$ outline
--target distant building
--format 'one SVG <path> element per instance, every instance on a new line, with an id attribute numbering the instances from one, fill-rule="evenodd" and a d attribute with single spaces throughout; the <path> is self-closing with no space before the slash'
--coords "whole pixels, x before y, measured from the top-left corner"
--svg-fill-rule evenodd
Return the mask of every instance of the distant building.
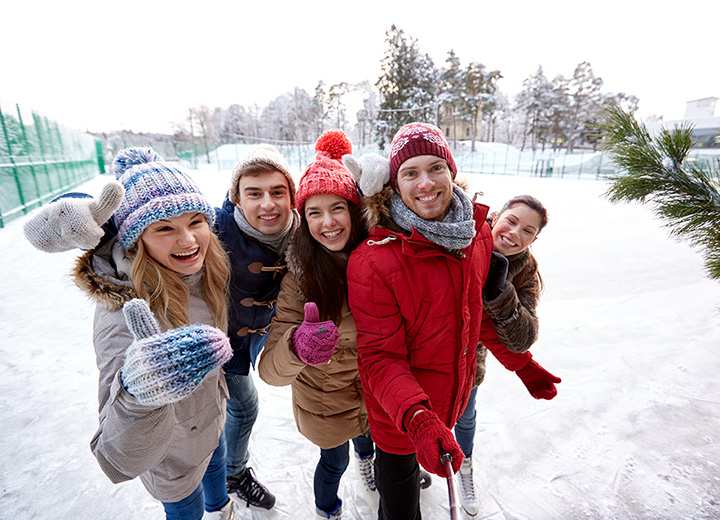
<path id="1" fill-rule="evenodd" d="M 663 121 L 662 119 L 654 118 L 648 119 L 645 123 L 648 128 L 653 132 L 657 132 L 661 127 L 670 128 L 686 124 L 692 124 L 693 128 L 693 139 L 694 143 L 693 148 L 700 148 L 704 149 L 711 148 L 720 149 L 720 105 L 718 102 L 720 98 L 714 97 L 708 97 L 689 101 L 686 104 L 685 118 L 680 120 Z"/>
<path id="2" fill-rule="evenodd" d="M 446 138 L 450 141 L 457 141 L 472 139 L 472 122 L 464 120 L 459 117 L 455 114 L 452 106 L 448 105 L 442 105 L 439 112 L 439 126 L 445 134 Z M 482 121 L 482 113 L 479 111 L 476 123 L 478 130 L 477 140 L 481 140 L 483 128 Z"/>
<path id="3" fill-rule="evenodd" d="M 716 97 L 709 97 L 688 101 L 686 104 L 685 119 L 695 119 L 712 118 L 717 116 L 716 110 L 718 98 Z"/>

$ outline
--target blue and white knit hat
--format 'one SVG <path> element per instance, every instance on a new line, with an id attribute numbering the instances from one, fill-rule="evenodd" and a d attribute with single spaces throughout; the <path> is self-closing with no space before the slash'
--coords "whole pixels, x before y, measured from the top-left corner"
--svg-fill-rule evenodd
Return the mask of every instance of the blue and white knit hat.
<path id="1" fill-rule="evenodd" d="M 120 150 L 113 161 L 113 169 L 116 177 L 125 189 L 124 197 L 114 216 L 120 242 L 127 249 L 132 247 L 146 228 L 153 223 L 161 219 L 168 219 L 189 212 L 197 212 L 205 215 L 211 227 L 214 225 L 215 211 L 189 176 L 176 167 L 162 161 L 161 157 L 151 148 L 132 147 Z"/>

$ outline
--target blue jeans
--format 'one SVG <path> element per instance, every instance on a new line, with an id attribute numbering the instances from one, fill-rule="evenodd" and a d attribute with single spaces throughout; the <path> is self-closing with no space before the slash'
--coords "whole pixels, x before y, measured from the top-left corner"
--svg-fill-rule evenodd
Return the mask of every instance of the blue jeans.
<path id="1" fill-rule="evenodd" d="M 221 434 L 218 446 L 214 451 L 207 469 L 200 484 L 188 497 L 176 502 L 163 502 L 167 520 L 201 520 L 205 510 L 209 512 L 217 511 L 226 505 L 229 499 L 226 488 L 225 445 L 224 439 Z"/>
<path id="2" fill-rule="evenodd" d="M 463 413 L 458 420 L 455 426 L 455 437 L 466 458 L 471 457 L 474 444 L 474 438 L 476 427 L 476 402 L 477 386 L 475 386 L 470 393 L 467 405 Z"/>
<path id="3" fill-rule="evenodd" d="M 226 373 L 225 375 L 229 393 L 229 398 L 227 402 L 227 413 L 225 427 L 225 436 L 227 444 L 227 476 L 237 476 L 244 471 L 249 458 L 248 448 L 251 431 L 258 415 L 258 395 L 251 376 Z"/>
<path id="4" fill-rule="evenodd" d="M 318 509 L 328 513 L 334 512 L 342 504 L 337 494 L 341 478 L 349 463 L 349 443 L 345 442 L 337 447 L 329 449 L 321 449 L 320 458 L 314 474 L 314 484 L 315 504 Z M 369 435 L 362 435 L 351 439 L 359 459 L 369 457 L 374 454 L 374 444 Z"/>

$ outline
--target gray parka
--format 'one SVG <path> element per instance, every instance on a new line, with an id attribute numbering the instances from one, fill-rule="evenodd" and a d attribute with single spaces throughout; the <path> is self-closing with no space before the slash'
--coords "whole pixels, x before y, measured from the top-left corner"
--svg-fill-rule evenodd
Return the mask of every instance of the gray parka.
<path id="1" fill-rule="evenodd" d="M 96 304 L 94 323 L 94 344 L 99 375 L 99 427 L 91 441 L 91 448 L 103 472 L 116 484 L 139 476 L 145 487 L 153 497 L 163 502 L 175 502 L 189 496 L 200 483 L 219 440 L 225 420 L 225 406 L 228 392 L 221 368 L 211 372 L 191 395 L 175 403 L 159 407 L 143 406 L 121 386 L 118 376 L 126 350 L 133 340 L 122 313 L 122 305 L 136 295 L 128 278 L 130 263 L 119 244 L 111 242 L 97 251 L 90 251 L 78 259 L 74 273 L 74 281 Z M 189 318 L 191 323 L 212 324 L 210 312 L 200 294 L 200 277 L 194 276 L 187 280 L 190 289 Z"/>

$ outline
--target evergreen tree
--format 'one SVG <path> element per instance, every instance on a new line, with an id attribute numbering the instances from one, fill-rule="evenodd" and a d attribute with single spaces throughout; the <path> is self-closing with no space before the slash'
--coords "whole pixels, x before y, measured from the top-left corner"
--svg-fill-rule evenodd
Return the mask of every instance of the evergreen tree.
<path id="1" fill-rule="evenodd" d="M 485 67 L 482 63 L 476 62 L 470 62 L 465 70 L 464 79 L 464 87 L 462 95 L 462 112 L 463 120 L 470 125 L 471 131 L 471 151 L 475 151 L 475 144 L 478 134 L 478 122 L 482 114 L 485 104 L 488 100 Z"/>
<path id="2" fill-rule="evenodd" d="M 328 91 L 327 100 L 329 111 L 328 116 L 334 128 L 344 130 L 347 125 L 346 109 L 344 102 L 344 97 L 349 93 L 349 85 L 345 82 L 341 82 L 336 84 L 331 85 Z"/>
<path id="3" fill-rule="evenodd" d="M 601 89 L 603 81 L 600 77 L 596 77 L 589 62 L 582 62 L 576 66 L 569 84 L 570 107 L 569 111 L 567 133 L 569 150 L 572 151 L 576 145 L 582 143 L 586 135 L 598 121 L 598 117 L 601 111 L 602 101 Z"/>
<path id="4" fill-rule="evenodd" d="M 327 98 L 327 94 L 324 83 L 321 79 L 316 86 L 314 95 L 312 99 L 312 107 L 313 119 L 315 130 L 315 135 L 318 136 L 327 128 L 327 121 L 329 113 L 329 104 Z"/>
<path id="5" fill-rule="evenodd" d="M 553 78 L 551 89 L 549 93 L 549 101 L 546 110 L 546 114 L 549 125 L 549 137 L 553 150 L 556 150 L 565 144 L 568 139 L 568 120 L 570 108 L 568 90 L 569 89 L 568 80 L 561 75 Z"/>
<path id="6" fill-rule="evenodd" d="M 626 174 L 616 177 L 607 193 L 611 201 L 629 201 L 652 202 L 656 213 L 663 219 L 673 235 L 688 239 L 692 245 L 703 248 L 708 272 L 712 278 L 720 279 L 720 171 L 712 168 L 704 169 L 686 159 L 692 144 L 692 126 L 683 126 L 671 130 L 663 129 L 656 137 L 651 137 L 645 126 L 637 122 L 630 113 L 617 106 L 611 106 L 606 110 L 607 118 L 601 126 L 605 147 L 618 165 L 626 170 Z"/>
<path id="7" fill-rule="evenodd" d="M 524 114 L 525 118 L 525 122 L 521 149 L 524 150 L 527 138 L 530 137 L 533 150 L 536 148 L 538 142 L 546 142 L 549 130 L 549 123 L 547 117 L 547 110 L 548 102 L 552 89 L 552 85 L 545 76 L 542 67 L 539 66 L 537 72 L 528 78 L 523 83 L 523 90 L 517 95 L 517 103 L 518 107 Z"/>
<path id="8" fill-rule="evenodd" d="M 497 81 L 503 77 L 500 71 L 496 70 L 485 73 L 484 81 L 484 92 L 482 104 L 482 119 L 486 122 L 487 133 L 485 140 L 491 142 L 495 142 L 496 112 L 498 105 L 498 90 Z M 474 141 L 473 148 L 474 150 Z"/>
<path id="9" fill-rule="evenodd" d="M 439 105 L 439 109 L 445 121 L 451 123 L 451 135 L 446 135 L 447 138 L 452 140 L 454 149 L 456 147 L 457 135 L 457 122 L 458 116 L 462 117 L 463 107 L 463 94 L 465 86 L 465 74 L 461 67 L 461 63 L 459 57 L 455 54 L 454 50 L 450 50 L 445 61 L 445 65 L 440 74 L 440 86 L 438 99 Z"/>
<path id="10" fill-rule="evenodd" d="M 405 36 L 404 32 L 393 24 L 386 34 L 386 49 L 381 64 L 381 74 L 376 83 L 382 99 L 376 124 L 378 145 L 382 148 L 392 137 L 398 128 L 404 124 L 416 120 L 429 120 L 434 112 L 439 75 L 429 55 L 420 53 L 416 39 Z"/>

